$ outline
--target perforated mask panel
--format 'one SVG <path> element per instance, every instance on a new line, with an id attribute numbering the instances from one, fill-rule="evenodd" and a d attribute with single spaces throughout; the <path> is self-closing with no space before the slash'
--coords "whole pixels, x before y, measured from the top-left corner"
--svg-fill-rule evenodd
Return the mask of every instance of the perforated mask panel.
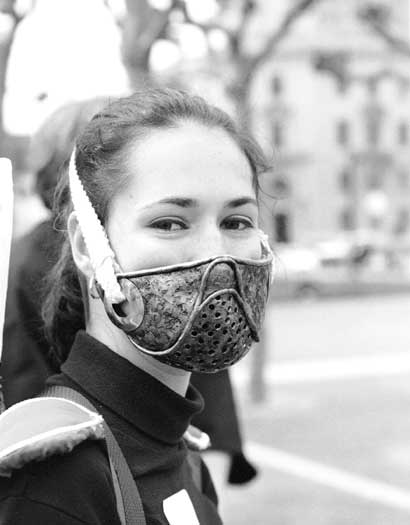
<path id="1" fill-rule="evenodd" d="M 201 313 L 197 316 L 191 328 L 181 341 L 177 349 L 170 355 L 159 357 L 162 362 L 187 370 L 203 372 L 215 372 L 227 368 L 243 357 L 249 350 L 253 342 L 252 334 L 246 319 L 246 315 L 243 309 L 233 294 L 229 292 L 214 294 L 206 301 L 201 309 Z"/>

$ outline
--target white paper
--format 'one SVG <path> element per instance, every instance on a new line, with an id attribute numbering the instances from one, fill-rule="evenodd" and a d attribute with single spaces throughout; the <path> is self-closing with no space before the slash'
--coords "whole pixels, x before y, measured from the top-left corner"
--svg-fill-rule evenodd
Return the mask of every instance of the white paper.
<path id="1" fill-rule="evenodd" d="M 163 507 L 164 513 L 170 525 L 200 525 L 192 502 L 186 490 L 184 489 L 163 500 Z"/>
<path id="2" fill-rule="evenodd" d="M 2 338 L 4 322 L 5 307 L 9 268 L 10 248 L 12 235 L 13 213 L 13 195 L 12 172 L 12 166 L 10 160 L 6 158 L 0 158 L 0 359 L 1 361 L 2 343 Z"/>

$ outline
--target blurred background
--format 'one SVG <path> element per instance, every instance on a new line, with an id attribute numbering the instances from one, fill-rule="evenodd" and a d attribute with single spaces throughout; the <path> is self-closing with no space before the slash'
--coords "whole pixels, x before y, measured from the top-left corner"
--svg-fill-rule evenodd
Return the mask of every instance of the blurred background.
<path id="1" fill-rule="evenodd" d="M 273 170 L 262 177 L 262 222 L 277 256 L 277 272 L 262 343 L 232 373 L 248 456 L 261 469 L 256 480 L 242 487 L 226 485 L 224 465 L 215 455 L 209 461 L 219 486 L 223 517 L 228 525 L 404 524 L 410 519 L 410 249 L 410 0 L 45 0 L 0 0 L 0 155 L 12 158 L 15 193 L 14 237 L 19 238 L 47 216 L 34 188 L 33 175 L 27 153 L 31 137 L 53 111 L 67 102 L 98 96 L 117 96 L 151 83 L 180 87 L 196 92 L 235 115 L 242 127 L 253 132 L 273 162 Z"/>

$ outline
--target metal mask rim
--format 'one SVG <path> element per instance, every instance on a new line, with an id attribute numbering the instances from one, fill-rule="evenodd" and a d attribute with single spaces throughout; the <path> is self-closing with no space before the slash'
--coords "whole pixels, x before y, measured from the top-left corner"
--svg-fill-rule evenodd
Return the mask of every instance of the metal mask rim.
<path id="1" fill-rule="evenodd" d="M 164 266 L 130 272 L 119 272 L 115 274 L 117 279 L 138 277 L 148 275 L 153 275 L 159 273 L 170 273 L 175 271 L 187 269 L 198 266 L 208 264 L 214 261 L 221 262 L 232 262 L 240 264 L 252 265 L 258 267 L 266 266 L 273 263 L 273 254 L 269 253 L 264 257 L 257 260 L 244 258 L 240 258 L 228 255 L 218 256 L 214 256 L 204 259 Z"/>

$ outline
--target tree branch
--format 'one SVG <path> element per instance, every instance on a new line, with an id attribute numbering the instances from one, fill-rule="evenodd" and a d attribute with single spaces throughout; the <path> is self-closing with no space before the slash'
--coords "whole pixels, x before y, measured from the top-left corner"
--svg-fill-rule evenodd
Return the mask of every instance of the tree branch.
<path id="1" fill-rule="evenodd" d="M 247 28 L 250 21 L 253 13 L 255 9 L 255 0 L 244 0 L 241 7 L 241 21 L 238 28 L 236 32 L 230 35 L 231 39 L 232 50 L 235 57 L 239 57 L 242 56 L 242 45 Z"/>
<path id="2" fill-rule="evenodd" d="M 300 0 L 298 3 L 289 9 L 277 30 L 268 38 L 263 48 L 259 53 L 248 58 L 247 62 L 245 76 L 251 76 L 256 68 L 269 57 L 280 42 L 287 34 L 289 30 L 296 20 L 300 18 L 303 13 L 320 1 L 321 0 Z"/>
<path id="3" fill-rule="evenodd" d="M 21 20 L 23 18 L 17 14 L 15 10 L 15 0 L 0 0 L 0 12 L 10 15 L 13 19 L 16 26 Z"/>
<path id="4" fill-rule="evenodd" d="M 151 47 L 164 31 L 168 23 L 170 12 L 178 0 L 175 0 L 167 10 L 160 11 L 152 8 L 146 0 L 126 0 L 127 10 L 128 15 L 125 23 L 123 32 L 124 44 L 124 56 L 125 60 L 130 67 L 144 69 L 148 69 L 148 60 Z"/>
<path id="5" fill-rule="evenodd" d="M 388 13 L 383 8 L 372 4 L 370 4 L 358 12 L 358 16 L 375 34 L 383 39 L 390 47 L 407 56 L 410 56 L 410 43 L 407 41 L 393 34 L 388 28 Z"/>

